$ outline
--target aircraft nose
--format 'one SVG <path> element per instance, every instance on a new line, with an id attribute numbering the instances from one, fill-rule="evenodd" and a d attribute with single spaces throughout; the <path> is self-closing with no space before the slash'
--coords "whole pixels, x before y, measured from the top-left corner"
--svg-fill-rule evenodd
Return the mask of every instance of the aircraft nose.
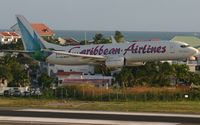
<path id="1" fill-rule="evenodd" d="M 196 55 L 200 52 L 198 50 L 192 47 L 190 47 L 190 51 L 192 55 Z"/>

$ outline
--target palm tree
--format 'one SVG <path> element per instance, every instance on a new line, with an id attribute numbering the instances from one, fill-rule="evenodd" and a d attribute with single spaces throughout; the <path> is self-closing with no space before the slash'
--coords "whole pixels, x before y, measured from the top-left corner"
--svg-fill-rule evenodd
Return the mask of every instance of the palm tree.
<path id="1" fill-rule="evenodd" d="M 115 34 L 114 39 L 115 37 L 115 40 L 119 43 L 121 43 L 125 41 L 124 35 L 119 31 L 116 31 Z"/>

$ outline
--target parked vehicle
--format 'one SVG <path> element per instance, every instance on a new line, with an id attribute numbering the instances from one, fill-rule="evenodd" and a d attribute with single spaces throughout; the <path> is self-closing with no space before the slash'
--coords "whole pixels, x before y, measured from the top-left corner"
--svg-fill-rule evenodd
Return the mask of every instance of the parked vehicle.
<path id="1" fill-rule="evenodd" d="M 32 94 L 28 91 L 24 91 L 22 94 L 22 96 L 27 97 L 31 95 Z"/>
<path id="2" fill-rule="evenodd" d="M 19 90 L 15 90 L 13 93 L 13 96 L 21 96 L 21 92 Z"/>
<path id="3" fill-rule="evenodd" d="M 31 88 L 30 93 L 31 95 L 36 96 L 41 96 L 42 94 L 40 90 L 40 88 Z"/>
<path id="4" fill-rule="evenodd" d="M 4 92 L 4 96 L 12 96 L 12 95 L 10 88 L 9 90 L 5 90 Z"/>
<path id="5" fill-rule="evenodd" d="M 37 96 L 41 96 L 42 94 L 40 90 L 39 89 L 35 91 L 35 95 Z"/>

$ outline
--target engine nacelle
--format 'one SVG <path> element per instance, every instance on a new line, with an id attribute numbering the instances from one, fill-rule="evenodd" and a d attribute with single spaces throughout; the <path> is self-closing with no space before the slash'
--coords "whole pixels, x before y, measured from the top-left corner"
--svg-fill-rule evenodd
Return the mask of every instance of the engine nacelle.
<path id="1" fill-rule="evenodd" d="M 110 68 L 114 68 L 123 67 L 125 65 L 125 61 L 124 57 L 118 57 L 114 58 L 110 58 L 106 60 L 105 65 Z"/>
<path id="2" fill-rule="evenodd" d="M 129 62 L 131 63 L 127 62 L 127 66 L 141 66 L 145 64 L 145 62 Z"/>

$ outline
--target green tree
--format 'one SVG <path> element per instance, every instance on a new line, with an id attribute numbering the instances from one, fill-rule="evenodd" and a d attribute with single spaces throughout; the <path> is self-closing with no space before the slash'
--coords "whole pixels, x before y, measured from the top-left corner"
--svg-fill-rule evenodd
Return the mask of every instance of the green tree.
<path id="1" fill-rule="evenodd" d="M 4 44 L 0 45 L 0 50 L 24 50 L 23 44 L 21 39 L 19 39 L 18 42 L 14 43 L 13 42 L 9 44 Z"/>
<path id="2" fill-rule="evenodd" d="M 189 81 L 190 77 L 189 72 L 189 67 L 187 65 L 181 64 L 182 65 L 178 64 L 174 64 L 173 66 L 175 70 L 176 83 L 177 85 L 178 81 L 181 81 L 179 80 L 184 81 Z"/>
<path id="3" fill-rule="evenodd" d="M 120 86 L 127 87 L 132 87 L 133 85 L 133 75 L 131 69 L 126 67 L 123 67 L 120 73 L 115 75 L 115 79 L 119 84 Z"/>
<path id="4" fill-rule="evenodd" d="M 9 63 L 16 62 L 16 58 L 12 55 L 11 54 L 7 54 L 2 58 L 1 59 L 0 64 L 2 65 L 9 66 L 11 64 Z"/>
<path id="5" fill-rule="evenodd" d="M 18 60 L 15 60 L 21 64 L 27 64 L 31 65 L 35 64 L 35 60 L 34 60 L 30 57 L 24 56 L 23 54 L 19 53 L 16 58 Z"/>
<path id="6" fill-rule="evenodd" d="M 28 86 L 30 84 L 29 80 L 28 71 L 26 70 L 24 65 L 19 63 L 19 60 L 18 62 L 17 57 L 9 54 L 8 54 L 2 58 L 1 61 L 2 68 L 1 69 L 7 72 L 7 76 L 9 76 L 8 79 L 9 77 L 8 82 L 9 80 L 8 86 L 15 86 L 13 87 L 20 86 Z"/>
<path id="7" fill-rule="evenodd" d="M 92 39 L 94 39 L 94 43 L 97 44 L 104 44 L 111 43 L 111 40 L 109 39 L 104 38 L 102 34 L 100 33 L 98 34 L 96 34 L 94 38 Z"/>
<path id="8" fill-rule="evenodd" d="M 134 76 L 133 83 L 135 85 L 145 85 L 149 84 L 148 78 L 149 80 L 149 75 L 147 74 L 146 67 L 144 66 L 135 66 L 137 67 L 132 67 L 133 73 L 133 78 Z"/>
<path id="9" fill-rule="evenodd" d="M 147 62 L 144 66 L 145 75 L 145 79 L 141 79 L 143 80 L 148 84 L 152 86 L 156 86 L 155 85 L 157 81 L 156 78 L 157 80 L 158 73 L 159 69 L 158 71 L 159 68 L 157 62 Z"/>
<path id="10" fill-rule="evenodd" d="M 115 34 L 114 39 L 115 37 L 116 42 L 121 43 L 123 43 L 125 40 L 124 36 L 120 31 L 116 31 Z"/>
<path id="11" fill-rule="evenodd" d="M 50 88 L 54 80 L 55 79 L 47 75 L 47 73 L 42 73 L 40 77 L 38 79 L 39 85 L 43 87 L 45 89 L 46 89 Z"/>
<path id="12" fill-rule="evenodd" d="M 174 73 L 174 69 L 173 68 L 169 63 L 165 62 L 164 63 L 158 62 L 146 62 L 145 65 L 142 66 L 132 67 L 133 73 L 132 71 L 134 79 L 133 80 L 134 85 L 140 85 L 157 86 L 168 86 L 170 84 L 171 78 L 172 77 Z"/>
<path id="13" fill-rule="evenodd" d="M 5 81 L 5 79 L 9 81 L 8 82 L 12 81 L 13 77 L 11 73 L 9 68 L 5 66 L 1 65 L 0 66 L 0 79 L 4 79 Z"/>
<path id="14" fill-rule="evenodd" d="M 13 87 L 25 87 L 30 85 L 30 81 L 28 75 L 25 71 L 20 71 L 16 72 L 13 76 L 13 80 L 8 84 L 8 86 Z"/>
<path id="15" fill-rule="evenodd" d="M 95 65 L 94 69 L 95 73 L 102 74 L 106 76 L 110 76 L 111 74 L 111 69 L 107 67 L 104 65 Z"/>
<path id="16" fill-rule="evenodd" d="M 85 42 L 85 40 L 81 40 L 83 41 L 80 41 L 80 45 L 87 45 L 88 43 L 87 39 Z"/>
<path id="17" fill-rule="evenodd" d="M 7 85 L 12 86 L 18 87 L 22 86 L 25 87 L 23 86 L 28 86 L 30 83 L 29 76 L 27 70 L 25 70 L 24 65 L 22 65 L 18 62 L 16 61 L 11 62 L 9 64 L 10 70 L 13 76 L 13 80 Z"/>
<path id="18" fill-rule="evenodd" d="M 156 82 L 158 86 L 169 86 L 171 81 L 172 76 L 175 74 L 175 70 L 174 70 L 173 66 L 172 66 L 167 62 L 163 62 L 165 63 L 159 63 L 158 67 L 159 65 L 159 70 L 157 76 Z"/>
<path id="19" fill-rule="evenodd" d="M 100 43 L 103 38 L 103 35 L 100 33 L 97 34 L 96 33 L 94 38 L 93 38 L 95 43 L 97 44 Z"/>
<path id="20" fill-rule="evenodd" d="M 189 78 L 190 76 L 189 81 L 189 83 L 192 84 L 196 85 L 200 85 L 200 74 L 199 73 L 189 72 Z"/>

